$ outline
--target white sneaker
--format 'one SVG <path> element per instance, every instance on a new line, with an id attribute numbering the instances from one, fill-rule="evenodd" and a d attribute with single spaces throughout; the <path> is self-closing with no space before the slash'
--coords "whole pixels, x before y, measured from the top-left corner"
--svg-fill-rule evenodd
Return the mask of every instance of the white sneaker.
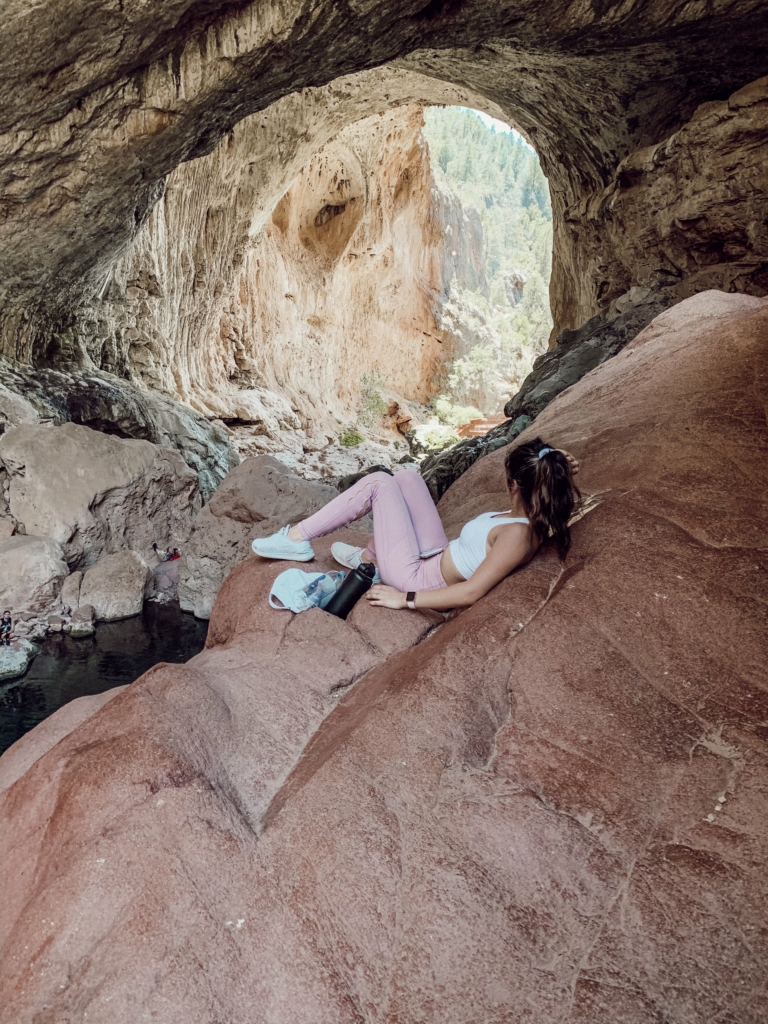
<path id="1" fill-rule="evenodd" d="M 334 542 L 331 547 L 331 553 L 334 559 L 341 565 L 347 568 L 354 569 L 360 565 L 362 560 L 363 549 L 354 546 L 343 542 Z M 381 583 L 381 576 L 377 567 L 373 580 L 374 583 Z"/>
<path id="2" fill-rule="evenodd" d="M 252 548 L 254 553 L 264 558 L 293 560 L 294 561 L 311 561 L 314 557 L 314 551 L 309 541 L 293 541 L 287 536 L 291 527 L 288 525 L 269 537 L 253 539 Z"/>

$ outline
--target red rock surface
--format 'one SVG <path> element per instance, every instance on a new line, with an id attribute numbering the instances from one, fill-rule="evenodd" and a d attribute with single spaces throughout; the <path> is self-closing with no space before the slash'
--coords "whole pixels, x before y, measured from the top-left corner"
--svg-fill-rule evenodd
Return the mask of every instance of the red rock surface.
<path id="1" fill-rule="evenodd" d="M 546 553 L 414 647 L 430 623 L 407 614 L 362 609 L 345 624 L 317 611 L 294 617 L 264 609 L 273 568 L 250 561 L 233 572 L 218 597 L 206 650 L 185 666 L 157 666 L 46 752 L 2 796 L 3 1022 L 326 1024 L 368 1022 L 648 1024 L 755 1024 L 766 1020 L 766 608 L 766 414 L 768 301 L 706 292 L 664 313 L 627 349 L 562 395 L 537 419 L 536 432 L 571 449 L 582 460 L 582 488 L 601 500 L 575 527 L 573 550 L 564 568 Z M 503 507 L 501 451 L 481 461 L 451 488 L 441 504 L 450 528 L 482 509 Z"/>

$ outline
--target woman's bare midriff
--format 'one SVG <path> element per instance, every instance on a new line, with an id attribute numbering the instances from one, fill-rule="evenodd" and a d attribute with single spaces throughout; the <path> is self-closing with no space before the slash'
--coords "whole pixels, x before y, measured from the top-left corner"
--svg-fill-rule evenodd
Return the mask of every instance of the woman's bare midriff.
<path id="1" fill-rule="evenodd" d="M 447 585 L 451 585 L 464 582 L 465 578 L 457 571 L 450 552 L 450 547 L 446 547 L 441 554 L 440 569 L 442 575 Z"/>

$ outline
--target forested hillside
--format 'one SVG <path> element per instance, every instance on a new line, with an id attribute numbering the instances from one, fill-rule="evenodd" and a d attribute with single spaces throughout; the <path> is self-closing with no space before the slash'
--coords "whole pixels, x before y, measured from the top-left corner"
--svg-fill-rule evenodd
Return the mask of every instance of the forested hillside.
<path id="1" fill-rule="evenodd" d="M 537 354 L 545 350 L 552 324 L 547 297 L 551 269 L 552 225 L 548 186 L 534 150 L 515 132 L 498 132 L 487 126 L 474 111 L 456 107 L 426 109 L 424 135 L 429 145 L 433 172 L 461 197 L 464 206 L 474 206 L 480 214 L 484 235 L 484 254 L 489 293 L 464 292 L 456 296 L 457 314 L 469 325 L 468 335 L 478 339 L 453 365 L 445 400 L 434 406 L 444 418 L 457 420 L 467 415 L 459 410 L 452 414 L 449 404 L 474 406 L 487 414 L 498 412 L 508 396 L 516 391 Z"/>

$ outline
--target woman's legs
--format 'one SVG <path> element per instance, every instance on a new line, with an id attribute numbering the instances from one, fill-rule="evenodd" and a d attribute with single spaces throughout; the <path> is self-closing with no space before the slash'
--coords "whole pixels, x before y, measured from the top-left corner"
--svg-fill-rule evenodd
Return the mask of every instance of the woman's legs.
<path id="1" fill-rule="evenodd" d="M 439 571 L 435 571 L 434 559 L 421 560 L 419 540 L 406 498 L 396 478 L 404 473 L 392 476 L 378 471 L 365 477 L 296 527 L 303 539 L 308 540 L 327 534 L 356 520 L 369 511 L 373 512 L 375 543 L 379 568 L 383 581 L 402 590 L 417 589 L 432 589 L 446 585 Z M 424 503 L 416 488 L 410 488 L 409 494 L 418 513 L 423 515 Z M 422 535 L 430 541 L 436 537 L 434 522 L 429 522 Z M 433 515 L 439 519 L 427 491 Z M 443 544 L 448 543 L 442 532 Z"/>
<path id="2" fill-rule="evenodd" d="M 438 512 L 426 483 L 418 472 L 405 470 L 396 473 L 394 479 L 402 493 L 407 505 L 416 535 L 420 554 L 433 553 L 443 550 L 449 544 Z"/>

